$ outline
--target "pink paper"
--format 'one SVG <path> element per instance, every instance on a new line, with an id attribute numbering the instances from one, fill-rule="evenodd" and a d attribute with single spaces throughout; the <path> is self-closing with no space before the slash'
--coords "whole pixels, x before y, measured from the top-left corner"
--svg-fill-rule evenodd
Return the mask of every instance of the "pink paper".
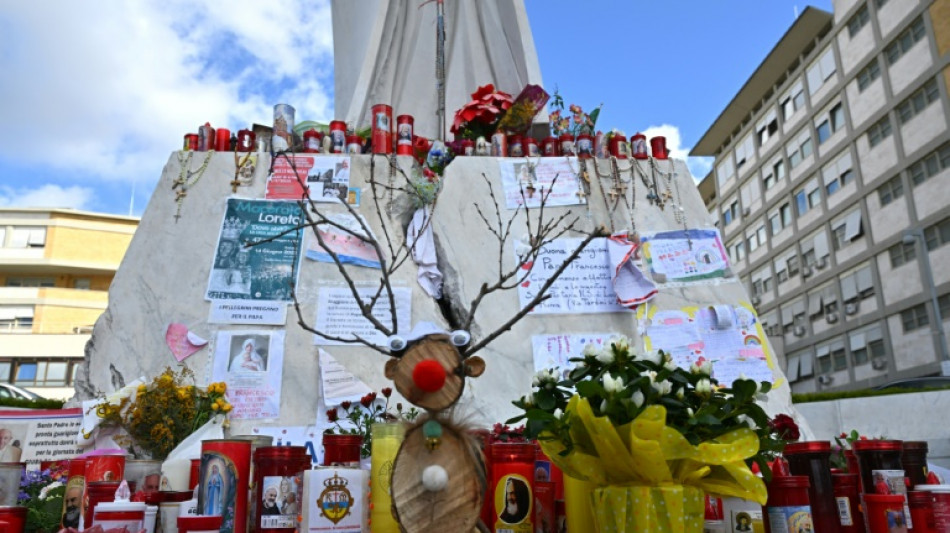
<path id="1" fill-rule="evenodd" d="M 181 362 L 198 351 L 206 345 L 208 341 L 199 337 L 188 330 L 186 325 L 179 323 L 173 323 L 168 326 L 166 333 L 166 343 L 175 357 L 177 361 Z"/>

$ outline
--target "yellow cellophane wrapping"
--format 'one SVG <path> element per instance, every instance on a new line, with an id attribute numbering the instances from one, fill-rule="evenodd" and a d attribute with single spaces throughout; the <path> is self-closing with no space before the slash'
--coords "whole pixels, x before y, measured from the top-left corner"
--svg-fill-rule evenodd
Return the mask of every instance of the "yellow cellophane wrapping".
<path id="1" fill-rule="evenodd" d="M 614 527 L 602 531 L 644 531 L 671 532 L 696 531 L 675 520 L 656 522 L 647 529 L 640 529 L 638 520 L 653 520 L 650 516 L 659 517 L 656 508 L 665 506 L 669 512 L 680 508 L 687 514 L 691 512 L 697 498 L 701 532 L 703 493 L 743 498 L 765 504 L 767 497 L 766 487 L 762 480 L 751 473 L 744 460 L 758 452 L 758 436 L 749 429 L 737 429 L 719 437 L 714 441 L 692 445 L 677 431 L 665 425 L 666 409 L 659 405 L 648 406 L 634 421 L 616 428 L 608 418 L 595 416 L 587 400 L 575 395 L 568 403 L 564 416 L 570 416 L 574 450 L 565 456 L 560 454 L 566 449 L 563 444 L 543 434 L 539 440 L 545 453 L 568 475 L 602 488 L 592 494 L 594 516 L 620 512 L 615 506 L 623 498 L 624 520 L 628 529 L 616 529 L 619 518 L 609 518 Z M 618 490 L 626 494 L 621 499 Z"/>

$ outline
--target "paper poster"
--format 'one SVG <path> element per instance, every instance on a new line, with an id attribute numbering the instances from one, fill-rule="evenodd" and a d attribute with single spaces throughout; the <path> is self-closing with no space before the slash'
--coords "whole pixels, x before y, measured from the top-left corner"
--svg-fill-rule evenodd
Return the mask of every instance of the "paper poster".
<path id="1" fill-rule="evenodd" d="M 612 287 L 608 253 L 605 238 L 598 238 L 591 241 L 575 261 L 570 264 L 548 290 L 551 297 L 533 309 L 530 314 L 557 314 L 628 312 L 630 310 L 618 304 L 616 295 Z M 536 261 L 531 265 L 526 265 L 531 272 L 518 288 L 520 307 L 524 308 L 534 298 L 538 291 L 580 244 L 582 239 L 556 239 L 543 248 Z M 522 246 L 520 242 L 515 242 L 515 250 Z"/>
<path id="2" fill-rule="evenodd" d="M 273 437 L 273 446 L 304 446 L 311 457 L 313 467 L 321 466 L 323 460 L 322 437 L 325 428 L 313 426 L 260 426 L 251 428 L 251 434 Z"/>
<path id="3" fill-rule="evenodd" d="M 499 161 L 502 184 L 504 189 L 506 207 L 513 210 L 524 203 L 528 208 L 540 207 L 542 198 L 550 191 L 545 204 L 549 207 L 555 206 L 582 205 L 586 203 L 585 197 L 579 194 L 579 184 L 577 174 L 577 158 L 552 158 L 536 159 L 530 162 L 513 158 Z"/>
<path id="4" fill-rule="evenodd" d="M 257 331 L 219 331 L 215 345 L 212 374 L 212 381 L 224 381 L 227 385 L 227 398 L 234 408 L 229 416 L 234 419 L 249 419 L 278 418 L 280 414 L 281 380 L 282 380 L 285 332 L 281 330 L 261 330 Z"/>
<path id="5" fill-rule="evenodd" d="M 329 252 L 333 252 L 340 263 L 351 264 L 373 268 L 381 268 L 379 257 L 373 245 L 357 236 L 367 237 L 371 239 L 376 239 L 372 234 L 368 235 L 362 230 L 363 226 L 370 228 L 364 219 L 361 226 L 360 221 L 350 213 L 332 213 L 325 216 L 334 224 L 321 224 L 316 227 L 324 244 L 322 248 L 316 236 L 310 235 L 306 253 L 306 258 L 321 262 L 334 263 L 334 259 Z M 350 233 L 338 226 L 342 226 L 356 235 Z"/>
<path id="6" fill-rule="evenodd" d="M 348 287 L 320 287 L 318 295 L 315 328 L 329 336 L 354 340 L 356 335 L 380 347 L 386 344 L 386 336 L 374 328 L 372 324 L 362 314 Z M 396 314 L 400 333 L 411 331 L 411 290 L 407 287 L 393 287 L 394 300 L 396 305 Z M 384 290 L 372 310 L 372 315 L 389 328 L 393 324 L 389 301 Z M 314 345 L 351 345 L 354 343 L 328 339 L 314 334 Z M 357 289 L 364 301 L 369 301 L 377 291 L 378 287 L 362 287 Z"/>
<path id="7" fill-rule="evenodd" d="M 593 344 L 599 349 L 606 345 L 613 334 L 603 333 L 588 333 L 590 334 L 532 335 L 532 347 L 535 371 L 552 368 L 562 369 L 562 376 L 566 376 L 569 371 L 577 365 L 568 359 L 583 357 L 583 351 L 588 344 Z"/>
<path id="8" fill-rule="evenodd" d="M 9 463 L 23 462 L 36 463 L 43 461 L 68 459 L 83 453 L 77 444 L 76 437 L 82 424 L 83 414 L 82 407 L 56 410 L 0 410 L 0 462 Z"/>
<path id="9" fill-rule="evenodd" d="M 302 221 L 301 211 L 296 203 L 275 201 L 236 199 L 227 199 L 227 205 L 209 279 L 206 300 L 245 300 L 290 301 L 292 288 L 299 265 L 302 233 L 301 229 L 294 230 Z M 247 246 L 267 239 L 274 239 L 268 242 Z"/>
<path id="10" fill-rule="evenodd" d="M 669 287 L 680 286 L 696 283 L 714 283 L 732 275 L 729 267 L 727 254 L 717 229 L 705 230 L 692 229 L 684 230 L 642 234 L 641 238 L 644 258 L 650 275 L 657 284 Z"/>
<path id="11" fill-rule="evenodd" d="M 728 386 L 742 374 L 757 381 L 773 381 L 765 337 L 758 320 L 753 311 L 745 306 L 716 305 L 699 308 L 691 308 L 680 310 L 654 310 L 648 313 L 648 317 L 641 317 L 640 330 L 645 332 L 645 344 L 647 349 L 661 349 L 669 353 L 678 366 L 686 368 L 702 359 L 713 362 L 713 375 L 721 384 Z"/>
<path id="12" fill-rule="evenodd" d="M 362 397 L 372 392 L 371 388 L 350 372 L 331 355 L 323 349 L 319 349 L 319 360 L 323 398 L 323 405 L 330 406 L 335 406 L 344 401 L 356 402 Z"/>
<path id="13" fill-rule="evenodd" d="M 274 159 L 273 172 L 267 181 L 265 198 L 275 200 L 300 200 L 307 197 L 318 202 L 332 202 L 347 201 L 351 204 L 359 205 L 358 189 L 351 194 L 349 185 L 351 164 L 349 156 L 311 155 L 297 155 L 284 157 L 283 155 Z M 306 184 L 306 191 L 301 185 L 301 181 Z"/>
<path id="14" fill-rule="evenodd" d="M 219 301 L 211 301 L 208 323 L 216 324 L 268 325 L 283 326 L 286 322 L 287 306 L 286 302 L 272 301 Z"/>

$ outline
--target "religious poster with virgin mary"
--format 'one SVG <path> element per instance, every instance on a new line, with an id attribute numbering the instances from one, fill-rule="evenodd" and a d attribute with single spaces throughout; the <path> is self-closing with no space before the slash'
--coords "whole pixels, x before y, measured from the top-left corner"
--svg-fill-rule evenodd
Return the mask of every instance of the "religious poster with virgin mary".
<path id="1" fill-rule="evenodd" d="M 279 418 L 283 357 L 284 331 L 274 330 L 260 330 L 256 331 L 220 331 L 215 342 L 212 381 L 224 381 L 227 386 L 226 397 L 233 407 L 230 417 L 236 419 Z"/>

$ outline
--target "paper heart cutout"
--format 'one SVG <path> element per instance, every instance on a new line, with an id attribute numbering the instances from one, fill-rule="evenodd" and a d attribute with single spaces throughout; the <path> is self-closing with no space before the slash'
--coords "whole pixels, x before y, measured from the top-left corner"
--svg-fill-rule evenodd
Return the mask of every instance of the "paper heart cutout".
<path id="1" fill-rule="evenodd" d="M 166 343 L 177 361 L 181 362 L 207 345 L 208 341 L 189 331 L 186 325 L 179 323 L 170 323 L 166 331 Z"/>
<path id="2" fill-rule="evenodd" d="M 529 287 L 531 283 L 530 281 L 526 281 L 522 283 L 521 286 L 525 288 Z"/>
<path id="3" fill-rule="evenodd" d="M 532 268 L 533 264 L 533 262 L 526 262 L 520 267 L 524 270 L 529 270 Z"/>
<path id="4" fill-rule="evenodd" d="M 259 433 L 259 428 L 255 428 L 257 427 L 253 428 L 253 432 L 255 433 Z"/>

